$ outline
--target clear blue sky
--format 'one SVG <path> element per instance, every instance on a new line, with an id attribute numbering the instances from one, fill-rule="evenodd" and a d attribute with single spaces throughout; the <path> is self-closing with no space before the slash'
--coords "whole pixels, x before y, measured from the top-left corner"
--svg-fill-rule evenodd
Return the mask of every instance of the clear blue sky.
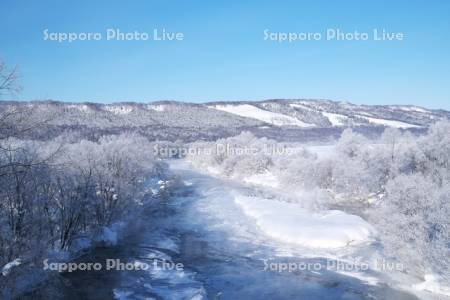
<path id="1" fill-rule="evenodd" d="M 151 0 L 133 1 L 46 1 L 0 0 L 0 57 L 10 65 L 18 65 L 22 76 L 23 92 L 17 97 L 22 100 L 50 99 L 81 102 L 150 101 L 166 99 L 197 102 L 219 100 L 258 100 L 272 98 L 323 98 L 369 104 L 414 104 L 432 108 L 450 108 L 450 1 L 205 1 L 192 0 L 188 1 Z M 63 43 L 43 40 L 43 31 L 46 27 L 51 32 L 104 32 L 108 28 L 118 28 L 123 31 L 152 32 L 154 28 L 183 32 L 185 36 L 183 41 L 173 42 L 138 41 L 98 41 Z M 323 32 L 328 28 L 339 28 L 345 31 L 371 32 L 373 28 L 405 33 L 405 40 L 392 42 L 362 41 L 307 41 L 287 43 L 264 41 L 264 29 L 274 32 Z"/>

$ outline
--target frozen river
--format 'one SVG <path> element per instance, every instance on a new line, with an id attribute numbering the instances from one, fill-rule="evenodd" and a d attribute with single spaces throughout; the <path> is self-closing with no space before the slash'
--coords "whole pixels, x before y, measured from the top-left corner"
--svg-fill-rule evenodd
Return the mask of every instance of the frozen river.
<path id="1" fill-rule="evenodd" d="M 65 297 L 76 299 L 355 299 L 417 299 L 412 295 L 390 288 L 369 271 L 358 272 L 352 275 L 332 270 L 327 265 L 331 256 L 345 262 L 344 257 L 365 255 L 372 246 L 364 244 L 335 249 L 313 249 L 278 240 L 263 231 L 255 218 L 249 216 L 236 201 L 236 197 L 266 197 L 265 201 L 277 201 L 276 197 L 258 188 L 216 178 L 192 170 L 183 163 L 175 161 L 170 164 L 172 170 L 185 184 L 166 200 L 143 212 L 141 220 L 137 220 L 132 234 L 121 240 L 116 247 L 99 249 L 83 257 L 79 261 L 103 261 L 107 259 L 119 259 L 123 262 L 150 267 L 143 270 L 77 272 L 64 275 Z M 294 234 L 302 234 L 298 229 Z"/>

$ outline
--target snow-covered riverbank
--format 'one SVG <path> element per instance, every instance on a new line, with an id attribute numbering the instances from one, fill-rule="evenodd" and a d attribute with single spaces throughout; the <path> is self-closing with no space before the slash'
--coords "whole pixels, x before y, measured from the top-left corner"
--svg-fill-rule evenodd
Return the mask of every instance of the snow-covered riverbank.
<path id="1" fill-rule="evenodd" d="M 236 203 L 242 208 L 245 214 L 255 219 L 257 225 L 263 232 L 272 237 L 283 242 L 298 244 L 306 247 L 317 248 L 338 248 L 350 245 L 370 242 L 375 235 L 375 230 L 369 224 L 359 217 L 354 215 L 350 215 L 338 210 L 334 210 L 319 212 L 312 212 L 301 208 L 298 204 L 282 202 L 255 197 L 237 196 L 235 199 Z"/>
<path id="2" fill-rule="evenodd" d="M 224 229 L 233 241 L 246 240 L 246 246 L 252 245 L 254 250 L 244 254 L 252 256 L 256 253 L 260 254 L 258 259 L 266 262 L 266 269 L 274 268 L 276 272 L 284 273 L 283 263 L 297 261 L 297 267 L 307 267 L 302 273 L 319 274 L 319 278 L 326 281 L 329 276 L 345 276 L 340 278 L 344 283 L 353 282 L 356 278 L 364 291 L 370 286 L 376 291 L 383 288 L 390 292 L 397 288 L 411 293 L 405 298 L 414 298 L 413 294 L 425 299 L 439 299 L 444 295 L 437 293 L 431 293 L 424 288 L 415 288 L 422 283 L 419 279 L 404 273 L 403 266 L 394 260 L 389 260 L 382 256 L 376 232 L 371 225 L 360 217 L 335 210 L 327 211 L 309 211 L 294 201 L 286 203 L 286 191 L 278 190 L 276 185 L 264 185 L 260 182 L 244 181 L 252 185 L 243 185 L 234 181 L 203 175 L 197 171 L 193 172 L 185 162 L 176 161 L 172 163 L 172 168 L 181 174 L 186 172 L 204 178 L 199 182 L 188 178 L 189 183 L 197 188 L 205 196 L 196 203 L 196 205 L 203 203 L 201 213 L 191 217 L 196 220 L 190 223 L 205 222 L 199 228 L 209 228 L 212 224 L 206 221 L 216 220 L 213 227 Z M 320 261 L 321 266 L 314 269 L 305 262 L 310 261 Z M 369 295 L 376 295 L 378 299 L 386 299 L 375 291 Z M 202 220 L 202 214 L 208 215 L 207 220 Z M 268 266 L 267 262 L 276 262 Z M 245 247 L 238 252 L 245 252 Z"/>

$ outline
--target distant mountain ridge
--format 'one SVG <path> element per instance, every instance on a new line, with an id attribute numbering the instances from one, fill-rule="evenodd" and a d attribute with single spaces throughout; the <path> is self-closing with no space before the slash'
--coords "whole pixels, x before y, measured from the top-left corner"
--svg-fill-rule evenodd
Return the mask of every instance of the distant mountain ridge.
<path id="1" fill-rule="evenodd" d="M 81 130 L 93 132 L 94 129 L 106 132 L 124 129 L 145 131 L 150 135 L 152 130 L 159 131 L 155 138 L 175 138 L 178 130 L 182 139 L 188 134 L 201 136 L 206 134 L 206 139 L 216 138 L 240 132 L 244 130 L 274 132 L 278 130 L 288 132 L 331 130 L 335 133 L 347 127 L 381 129 L 385 127 L 392 127 L 411 130 L 425 129 L 437 120 L 450 119 L 450 112 L 443 110 L 433 110 L 411 105 L 358 105 L 345 102 L 337 102 L 328 100 L 298 99 L 275 99 L 254 102 L 250 101 L 191 103 L 172 101 L 162 101 L 147 103 L 124 102 L 111 104 L 89 103 L 70 103 L 54 101 L 37 101 L 31 102 L 9 101 L 0 101 L 0 113 L 13 109 L 23 109 L 28 111 L 30 120 L 48 120 L 49 126 L 56 130 Z"/>
<path id="2" fill-rule="evenodd" d="M 217 102 L 207 103 L 208 106 L 217 108 L 231 112 L 239 113 L 239 109 L 235 109 L 247 105 L 252 105 L 261 109 L 276 113 L 280 113 L 297 119 L 309 125 L 304 127 L 314 126 L 318 127 L 351 126 L 366 125 L 394 127 L 403 128 L 426 127 L 438 120 L 450 118 L 450 112 L 443 110 L 434 110 L 412 105 L 358 105 L 346 102 L 339 102 L 328 100 L 320 100 L 306 99 L 292 100 L 276 99 L 274 100 L 266 100 L 258 102 Z"/>

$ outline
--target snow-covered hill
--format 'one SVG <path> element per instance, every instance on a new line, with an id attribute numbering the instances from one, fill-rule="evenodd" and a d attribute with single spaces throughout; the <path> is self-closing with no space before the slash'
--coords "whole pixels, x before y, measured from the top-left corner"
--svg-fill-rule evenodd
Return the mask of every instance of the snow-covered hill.
<path id="1" fill-rule="evenodd" d="M 415 106 L 384 105 L 380 106 L 357 105 L 345 102 L 337 102 L 326 100 L 267 100 L 260 102 L 239 102 L 225 103 L 221 102 L 208 104 L 208 106 L 219 110 L 230 112 L 237 115 L 255 119 L 278 126 L 323 127 L 356 126 L 382 126 L 400 128 L 414 128 L 425 127 L 437 120 L 449 117 L 449 112 L 438 110 L 431 110 Z"/>
<path id="2" fill-rule="evenodd" d="M 46 132 L 42 132 L 42 136 L 47 136 L 49 131 L 53 136 L 62 131 L 73 131 L 86 136 L 91 136 L 128 131 L 137 131 L 151 139 L 174 140 L 194 140 L 203 139 L 212 140 L 222 137 L 236 135 L 243 131 L 250 131 L 259 136 L 288 140 L 306 140 L 311 138 L 336 137 L 345 127 L 353 127 L 366 133 L 382 131 L 385 126 L 418 131 L 423 130 L 436 121 L 450 118 L 450 112 L 442 110 L 432 110 L 415 106 L 382 105 L 372 106 L 322 100 L 307 100 L 303 99 L 293 100 L 278 99 L 255 102 L 243 101 L 229 102 L 190 103 L 171 101 L 164 101 L 148 103 L 139 103 L 127 102 L 110 104 L 88 103 L 67 103 L 55 101 L 38 101 L 30 102 L 0 101 L 0 114 L 13 110 L 22 110 L 26 112 L 28 121 L 46 121 Z"/>

